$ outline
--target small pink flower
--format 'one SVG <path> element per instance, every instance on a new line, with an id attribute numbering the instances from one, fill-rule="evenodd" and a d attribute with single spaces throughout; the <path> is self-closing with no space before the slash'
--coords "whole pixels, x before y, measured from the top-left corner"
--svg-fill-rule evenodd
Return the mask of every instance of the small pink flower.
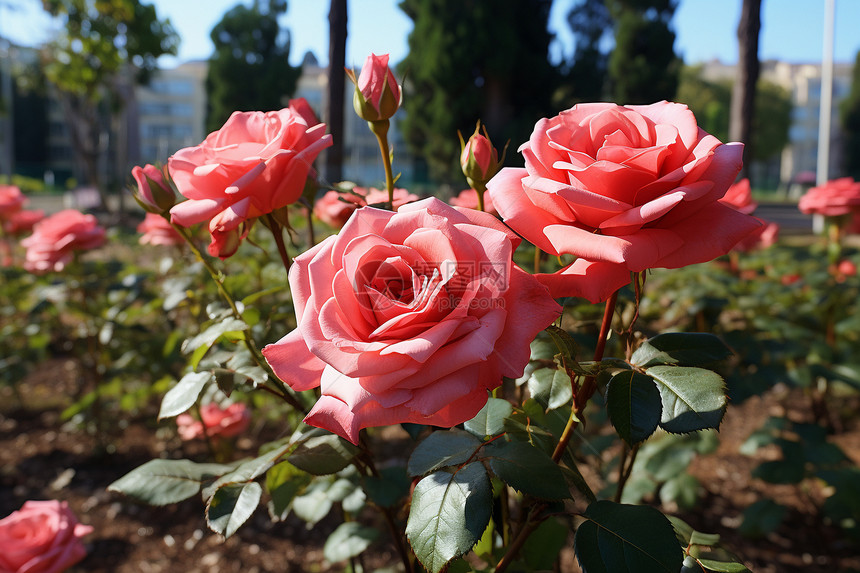
<path id="1" fill-rule="evenodd" d="M 297 98 L 289 100 L 289 109 L 294 113 L 302 117 L 306 124 L 311 127 L 321 123 L 318 118 L 315 112 L 305 98 Z"/>
<path id="2" fill-rule="evenodd" d="M 86 215 L 76 210 L 68 209 L 54 214 L 35 224 L 33 234 L 21 241 L 21 245 L 27 248 L 24 266 L 26 270 L 36 273 L 51 271 L 61 271 L 72 259 L 75 252 L 91 249 L 102 245 L 105 241 L 105 229 L 100 226 L 93 215 Z"/>
<path id="3" fill-rule="evenodd" d="M 140 244 L 163 245 L 180 245 L 185 242 L 181 235 L 177 232 L 163 216 L 153 213 L 146 213 L 144 220 L 137 226 L 137 232 L 143 234 L 139 239 Z"/>
<path id="4" fill-rule="evenodd" d="M 844 282 L 847 277 L 854 277 L 857 273 L 857 267 L 855 263 L 848 259 L 842 259 L 836 267 L 836 280 L 839 282 Z"/>
<path id="5" fill-rule="evenodd" d="M 14 214 L 21 210 L 28 200 L 25 197 L 17 186 L 9 185 L 0 185 L 0 222 L 6 221 Z"/>
<path id="6" fill-rule="evenodd" d="M 87 552 L 80 538 L 94 531 L 91 526 L 80 524 L 66 502 L 50 501 L 26 501 L 20 510 L 14 512 L 0 521 L 0 573 L 60 573 L 83 559 Z"/>
<path id="7" fill-rule="evenodd" d="M 401 89 L 388 65 L 389 54 L 379 55 L 371 54 L 366 59 L 356 82 L 356 90 L 354 98 L 354 107 L 359 116 L 368 121 L 375 121 L 387 119 L 393 116 L 401 104 Z"/>
<path id="8" fill-rule="evenodd" d="M 190 414 L 180 414 L 176 420 L 179 436 L 185 441 L 204 437 L 203 427 L 205 423 L 206 433 L 211 438 L 228 438 L 233 437 L 245 431 L 250 424 L 251 416 L 250 412 L 243 403 L 234 403 L 223 410 L 217 403 L 210 403 L 200 407 L 202 421 L 195 420 Z"/>
<path id="9" fill-rule="evenodd" d="M 31 232 L 36 224 L 44 218 L 44 212 L 41 210 L 31 211 L 33 210 L 21 210 L 11 215 L 3 224 L 4 232 L 10 235 L 19 236 Z"/>
<path id="10" fill-rule="evenodd" d="M 477 191 L 471 188 L 462 191 L 456 196 L 451 198 L 449 203 L 454 206 L 472 209 L 478 209 L 478 202 Z M 498 215 L 489 193 L 484 192 L 484 211 L 494 215 Z"/>
<path id="11" fill-rule="evenodd" d="M 753 213 L 759 204 L 752 199 L 751 188 L 748 178 L 744 178 L 738 182 L 731 185 L 724 196 L 718 201 L 740 212 L 748 215 Z"/>
<path id="12" fill-rule="evenodd" d="M 132 175 L 135 180 L 137 187 L 133 192 L 135 198 L 144 210 L 151 213 L 166 213 L 176 202 L 175 193 L 169 184 L 162 168 L 148 164 L 143 167 L 135 166 L 132 170 Z"/>
<path id="13" fill-rule="evenodd" d="M 314 204 L 314 213 L 318 219 L 335 228 L 341 228 L 357 208 L 387 202 L 389 197 L 387 191 L 374 188 L 355 187 L 348 193 L 340 193 L 334 190 L 328 191 Z M 393 193 L 394 199 L 393 206 L 395 210 L 406 203 L 417 201 L 420 197 L 400 188 L 395 188 Z"/>
<path id="14" fill-rule="evenodd" d="M 800 198 L 798 206 L 801 212 L 808 214 L 818 214 L 826 216 L 839 216 L 857 212 L 860 212 L 860 183 L 849 177 L 845 177 L 829 181 L 820 186 L 811 188 L 807 193 Z"/>

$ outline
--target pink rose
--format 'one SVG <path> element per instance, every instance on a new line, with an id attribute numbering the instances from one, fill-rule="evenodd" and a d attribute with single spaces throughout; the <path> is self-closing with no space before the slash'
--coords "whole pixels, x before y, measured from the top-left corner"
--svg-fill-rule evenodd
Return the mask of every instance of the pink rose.
<path id="1" fill-rule="evenodd" d="M 454 206 L 472 209 L 478 209 L 478 202 L 477 191 L 470 188 L 462 191 L 456 196 L 451 198 L 449 203 Z M 484 211 L 494 215 L 498 215 L 489 193 L 484 192 Z"/>
<path id="2" fill-rule="evenodd" d="M 536 279 L 513 264 L 511 258 L 519 239 L 491 215 L 468 209 L 456 209 L 432 197 L 402 206 L 397 213 L 368 207 L 357 210 L 342 230 L 296 258 L 289 275 L 299 327 L 262 351 L 275 373 L 297 392 L 321 386 L 321 396 L 304 422 L 332 431 L 356 444 L 361 428 L 407 422 L 450 427 L 472 418 L 487 402 L 487 391 L 500 385 L 503 377 L 519 378 L 530 356 L 529 342 L 562 311 Z"/>
<path id="3" fill-rule="evenodd" d="M 21 241 L 21 245 L 27 248 L 24 267 L 29 272 L 39 273 L 52 270 L 61 271 L 72 259 L 75 252 L 94 248 L 102 245 L 105 241 L 105 229 L 100 226 L 93 215 L 86 215 L 74 209 L 68 209 L 56 213 L 35 224 L 33 234 Z"/>
<path id="4" fill-rule="evenodd" d="M 845 278 L 857 275 L 857 267 L 855 263 L 847 259 L 842 259 L 838 264 L 836 268 L 836 274 L 838 282 L 844 282 Z"/>
<path id="5" fill-rule="evenodd" d="M 480 121 L 474 133 L 465 144 L 460 138 L 462 149 L 460 159 L 461 170 L 471 185 L 478 183 L 486 183 L 499 169 L 498 153 L 490 141 L 485 126 L 483 135 L 479 134 Z"/>
<path id="6" fill-rule="evenodd" d="M 731 207 L 740 212 L 748 215 L 753 213 L 759 204 L 752 199 L 751 188 L 748 178 L 744 178 L 738 182 L 731 185 L 723 197 L 720 202 Z"/>
<path id="7" fill-rule="evenodd" d="M 757 218 L 762 224 L 759 228 L 739 241 L 733 249 L 742 252 L 768 248 L 775 244 L 778 239 L 780 226 L 776 223 Z"/>
<path id="8" fill-rule="evenodd" d="M 698 127 L 694 115 L 685 105 L 665 102 L 639 106 L 620 106 L 609 103 L 579 104 L 553 118 L 538 121 L 529 141 L 520 147 L 525 159 L 525 168 L 505 168 L 490 181 L 487 188 L 499 213 L 514 230 L 541 249 L 553 255 L 570 254 L 579 258 L 557 274 L 539 276 L 555 296 L 580 296 L 595 302 L 607 299 L 615 290 L 630 282 L 630 273 L 655 267 L 676 268 L 713 259 L 729 251 L 738 241 L 759 227 L 758 221 L 719 202 L 741 168 L 742 144 L 724 144 Z"/>
<path id="9" fill-rule="evenodd" d="M 823 185 L 811 188 L 807 193 L 800 198 L 798 206 L 801 212 L 808 214 L 818 214 L 826 216 L 840 216 L 860 211 L 860 183 L 849 177 L 846 177 L 829 181 Z"/>
<path id="10" fill-rule="evenodd" d="M 25 234 L 31 232 L 36 224 L 44 218 L 44 212 L 41 210 L 31 211 L 33 210 L 21 210 L 14 213 L 7 219 L 3 223 L 3 229 L 5 233 L 15 236 Z"/>
<path id="11" fill-rule="evenodd" d="M 84 558 L 87 553 L 80 539 L 94 530 L 91 526 L 80 524 L 66 502 L 50 501 L 26 501 L 21 508 L 0 521 L 0 573 L 58 573 L 64 571 Z"/>
<path id="12" fill-rule="evenodd" d="M 26 203 L 26 198 L 17 186 L 7 185 L 0 185 L 0 222 L 7 220 L 15 213 L 21 210 Z"/>
<path id="13" fill-rule="evenodd" d="M 797 274 L 787 274 L 780 277 L 780 282 L 785 286 L 790 286 L 800 281 L 801 280 L 801 276 Z"/>
<path id="14" fill-rule="evenodd" d="M 206 432 L 210 438 L 228 438 L 233 437 L 245 431 L 250 424 L 251 416 L 250 412 L 244 404 L 234 403 L 223 409 L 217 403 L 209 403 L 200 408 L 202 423 L 188 414 L 180 414 L 176 419 L 179 435 L 184 441 L 204 437 L 203 425 L 205 424 Z"/>
<path id="15" fill-rule="evenodd" d="M 137 187 L 133 192 L 135 198 L 142 208 L 150 213 L 165 213 L 176 204 L 176 196 L 165 175 L 163 169 L 148 164 L 143 167 L 135 166 L 132 170 L 132 175 L 135 180 Z"/>
<path id="16" fill-rule="evenodd" d="M 373 188 L 354 187 L 351 193 L 340 193 L 334 190 L 326 192 L 314 205 L 314 213 L 318 219 L 335 228 L 341 228 L 357 208 L 389 201 L 387 191 Z M 409 202 L 417 201 L 420 197 L 400 188 L 394 188 L 394 195 L 393 208 L 396 210 L 401 206 Z"/>
<path id="17" fill-rule="evenodd" d="M 318 118 L 315 112 L 305 98 L 297 98 L 289 100 L 289 109 L 294 113 L 302 117 L 307 125 L 311 127 L 321 123 Z"/>
<path id="18" fill-rule="evenodd" d="M 399 107 L 401 102 L 401 89 L 388 65 L 389 57 L 388 53 L 379 56 L 372 54 L 367 57 L 357 80 L 355 80 L 356 88 L 353 101 L 355 110 L 360 117 L 368 121 L 377 121 L 391 118 Z"/>
<path id="19" fill-rule="evenodd" d="M 165 218 L 160 215 L 153 213 L 146 213 L 144 220 L 137 226 L 137 232 L 143 234 L 139 239 L 140 244 L 163 245 L 167 246 L 184 244 L 184 240 L 181 235 L 177 232 Z"/>
<path id="20" fill-rule="evenodd" d="M 178 189 L 189 200 L 178 204 L 170 210 L 172 222 L 186 227 L 208 220 L 212 241 L 209 248 L 210 254 L 224 258 L 232 256 L 254 219 L 295 202 L 301 195 L 313 161 L 321 150 L 331 145 L 331 135 L 324 135 L 325 125 L 320 123 L 310 127 L 300 114 L 288 108 L 271 112 L 234 112 L 222 128 L 212 133 L 200 145 L 180 150 L 170 157 L 168 164 L 169 171 Z"/>

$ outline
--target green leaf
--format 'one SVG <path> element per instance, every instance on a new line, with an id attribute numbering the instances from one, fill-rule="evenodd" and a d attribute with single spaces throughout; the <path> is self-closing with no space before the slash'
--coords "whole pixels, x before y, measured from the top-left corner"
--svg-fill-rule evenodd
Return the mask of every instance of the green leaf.
<path id="1" fill-rule="evenodd" d="M 392 507 L 401 499 L 408 495 L 411 485 L 411 481 L 408 474 L 403 466 L 391 466 L 379 470 L 379 476 L 368 476 L 364 478 L 364 488 L 369 498 L 377 505 L 381 507 Z"/>
<path id="2" fill-rule="evenodd" d="M 424 477 L 415 487 L 406 529 L 407 537 L 417 558 L 429 573 L 439 573 L 448 562 L 470 550 L 481 537 L 491 516 L 492 494 L 489 477 L 481 463 L 473 462 L 453 473 L 439 471 Z"/>
<path id="3" fill-rule="evenodd" d="M 551 457 L 541 450 L 525 442 L 498 440 L 487 445 L 482 453 L 482 457 L 490 460 L 490 468 L 497 477 L 518 491 L 543 499 L 557 500 L 570 498 L 570 494 L 564 474 Z"/>
<path id="4" fill-rule="evenodd" d="M 227 318 L 216 322 L 197 335 L 184 341 L 181 348 L 183 353 L 187 354 L 192 353 L 201 348 L 209 348 L 222 336 L 231 332 L 242 332 L 248 327 L 242 320 L 235 318 Z"/>
<path id="5" fill-rule="evenodd" d="M 546 408 L 550 410 L 558 408 L 568 403 L 572 398 L 571 378 L 565 371 L 558 369 L 542 368 L 534 372 L 528 379 L 528 385 L 529 391 L 532 397 L 542 403 Z"/>
<path id="6" fill-rule="evenodd" d="M 203 484 L 233 470 L 232 466 L 207 463 L 200 464 L 187 460 L 157 460 L 152 460 L 133 470 L 108 486 L 108 490 L 119 492 L 149 504 L 159 506 L 178 502 L 198 494 Z"/>
<path id="7" fill-rule="evenodd" d="M 695 507 L 701 487 L 699 480 L 695 477 L 685 472 L 677 475 L 662 485 L 659 493 L 661 503 L 666 504 L 670 502 L 675 502 L 681 509 L 690 509 Z"/>
<path id="8" fill-rule="evenodd" d="M 606 395 L 607 411 L 611 421 L 619 436 L 631 446 L 644 441 L 653 434 L 661 420 L 662 408 L 661 395 L 652 378 L 635 371 L 622 371 L 611 378 L 608 386 Z"/>
<path id="9" fill-rule="evenodd" d="M 306 487 L 311 483 L 312 479 L 311 475 L 297 468 L 288 462 L 283 461 L 270 468 L 266 474 L 266 488 L 271 498 L 269 506 L 270 514 L 274 519 L 279 520 L 285 519 L 294 498 Z"/>
<path id="10" fill-rule="evenodd" d="M 632 363 L 642 368 L 647 368 L 657 365 L 703 366 L 711 365 L 726 359 L 732 355 L 732 351 L 716 336 L 706 333 L 665 333 L 654 337 L 644 342 L 634 353 L 631 358 Z"/>
<path id="11" fill-rule="evenodd" d="M 331 484 L 325 481 L 319 479 L 312 482 L 310 486 L 301 494 L 296 496 L 293 500 L 292 509 L 295 515 L 306 522 L 310 528 L 325 517 L 331 509 L 333 502 L 327 494 L 327 491 Z"/>
<path id="12" fill-rule="evenodd" d="M 756 501 L 746 508 L 743 513 L 743 520 L 741 524 L 738 528 L 739 533 L 748 537 L 761 537 L 774 531 L 778 528 L 786 514 L 787 508 L 767 498 Z"/>
<path id="13" fill-rule="evenodd" d="M 752 476 L 773 484 L 796 484 L 801 482 L 805 476 L 805 465 L 802 459 L 793 458 L 788 459 L 763 462 L 752 471 Z"/>
<path id="14" fill-rule="evenodd" d="M 324 557 L 331 563 L 335 563 L 349 559 L 358 555 L 367 549 L 370 545 L 379 535 L 378 530 L 364 526 L 356 522 L 345 522 L 338 526 L 331 534 L 326 541 L 323 550 Z"/>
<path id="15" fill-rule="evenodd" d="M 740 573 L 749 572 L 750 570 L 741 563 L 733 562 L 719 561 L 711 559 L 698 558 L 696 560 L 700 565 L 709 570 L 718 573 Z"/>
<path id="16" fill-rule="evenodd" d="M 248 482 L 255 479 L 270 469 L 276 461 L 288 451 L 290 445 L 283 445 L 279 447 L 269 451 L 262 455 L 242 463 L 230 472 L 221 476 L 214 483 L 203 490 L 203 495 L 204 499 L 208 499 L 220 488 L 226 485 Z"/>
<path id="17" fill-rule="evenodd" d="M 649 573 L 666 572 L 675 573 L 682 567 L 683 553 L 670 522 L 662 513 L 652 507 L 617 504 L 606 500 L 600 500 L 590 504 L 582 516 L 587 520 L 578 527 L 574 542 L 575 553 L 584 573 Z"/>
<path id="18" fill-rule="evenodd" d="M 724 414 L 726 406 L 725 386 L 721 377 L 714 372 L 698 368 L 671 366 L 653 366 L 645 372 L 655 380 L 661 397 L 663 408 L 660 426 L 671 433 L 687 433 L 709 428 L 718 428 Z"/>
<path id="19" fill-rule="evenodd" d="M 475 417 L 470 420 L 465 422 L 464 426 L 467 431 L 480 438 L 487 436 L 491 437 L 499 434 L 504 431 L 504 420 L 512 413 L 512 406 L 508 401 L 501 399 L 491 397 Z"/>
<path id="20" fill-rule="evenodd" d="M 175 386 L 170 389 L 165 395 L 162 401 L 158 417 L 159 420 L 170 417 L 176 416 L 185 412 L 195 404 L 205 384 L 212 379 L 212 372 L 191 372 L 184 375 Z"/>
<path id="21" fill-rule="evenodd" d="M 333 474 L 347 467 L 358 452 L 358 448 L 334 434 L 326 434 L 311 437 L 301 442 L 289 457 L 288 461 L 300 469 L 314 475 L 322 475 Z"/>
<path id="22" fill-rule="evenodd" d="M 453 428 L 446 431 L 437 431 L 432 433 L 416 447 L 409 459 L 407 469 L 410 476 L 420 476 L 443 467 L 457 465 L 466 462 L 482 444 L 481 440 L 469 433 L 459 429 Z"/>
<path id="23" fill-rule="evenodd" d="M 542 522 L 538 528 L 527 538 L 522 550 L 523 558 L 533 571 L 542 570 L 552 570 L 560 552 L 566 545 L 570 528 L 555 518 L 549 518 Z"/>
<path id="24" fill-rule="evenodd" d="M 218 489 L 208 502 L 206 510 L 206 518 L 210 529 L 229 538 L 252 514 L 258 505 L 262 494 L 262 486 L 255 481 L 243 484 L 230 484 Z"/>
<path id="25" fill-rule="evenodd" d="M 567 331 L 553 325 L 549 325 L 545 330 L 552 340 L 558 349 L 558 350 L 564 357 L 576 361 L 577 345 L 575 341 Z"/>

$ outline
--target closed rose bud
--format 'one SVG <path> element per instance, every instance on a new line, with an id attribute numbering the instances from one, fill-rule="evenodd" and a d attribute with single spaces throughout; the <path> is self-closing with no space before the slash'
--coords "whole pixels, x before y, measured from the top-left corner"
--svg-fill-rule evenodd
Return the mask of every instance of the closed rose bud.
<path id="1" fill-rule="evenodd" d="M 493 146 L 484 127 L 484 135 L 480 135 L 480 123 L 479 121 L 475 131 L 468 141 L 464 143 L 461 135 L 461 148 L 460 165 L 463 172 L 472 188 L 484 190 L 487 183 L 498 170 L 500 164 L 497 151 Z"/>
<path id="2" fill-rule="evenodd" d="M 388 119 L 394 115 L 401 103 L 401 89 L 388 65 L 389 58 L 388 54 L 380 55 L 371 54 L 367 58 L 357 79 L 349 72 L 351 78 L 356 85 L 353 102 L 356 113 L 363 119 L 367 121 L 379 121 Z"/>
<path id="3" fill-rule="evenodd" d="M 137 189 L 132 191 L 136 200 L 144 210 L 150 213 L 162 214 L 167 212 L 176 204 L 176 197 L 174 191 L 167 182 L 163 170 L 148 163 L 145 167 L 135 166 L 131 171 L 137 185 Z"/>

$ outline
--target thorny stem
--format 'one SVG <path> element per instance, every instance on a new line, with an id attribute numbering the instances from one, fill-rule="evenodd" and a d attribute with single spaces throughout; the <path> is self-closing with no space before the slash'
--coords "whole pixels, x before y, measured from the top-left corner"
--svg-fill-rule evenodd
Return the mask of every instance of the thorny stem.
<path id="1" fill-rule="evenodd" d="M 298 411 L 307 414 L 307 409 L 297 398 L 293 393 L 276 375 L 258 349 L 251 335 L 250 329 L 247 325 L 243 331 L 243 342 L 256 362 L 266 373 L 268 378 L 277 386 L 277 390 L 267 389 L 270 393 L 274 393 Z M 189 229 L 170 222 L 171 226 L 180 234 L 189 246 L 196 257 L 204 266 L 215 283 L 218 290 L 224 300 L 230 308 L 234 318 L 244 320 L 238 308 L 235 301 L 224 285 L 222 275 L 203 254 L 192 238 Z M 264 388 L 262 385 L 257 388 Z"/>
<path id="2" fill-rule="evenodd" d="M 552 459 L 558 464 L 579 422 L 578 415 L 596 390 L 596 384 L 594 376 L 588 376 L 579 389 L 574 388 L 574 402 L 570 417 L 559 441 L 553 453 Z M 540 504 L 533 508 L 521 530 L 510 544 L 505 554 L 496 566 L 495 573 L 503 573 L 514 559 L 528 538 L 540 524 L 540 520 L 534 518 L 546 505 Z M 602 360 L 607 337 L 614 313 L 618 292 L 616 291 L 606 302 L 604 313 L 594 357 L 595 362 Z"/>
<path id="3" fill-rule="evenodd" d="M 268 213 L 266 216 L 278 250 L 281 259 L 285 269 L 288 274 L 291 266 L 291 260 L 287 252 L 283 237 L 283 233 L 281 225 L 277 222 L 272 214 Z"/>

